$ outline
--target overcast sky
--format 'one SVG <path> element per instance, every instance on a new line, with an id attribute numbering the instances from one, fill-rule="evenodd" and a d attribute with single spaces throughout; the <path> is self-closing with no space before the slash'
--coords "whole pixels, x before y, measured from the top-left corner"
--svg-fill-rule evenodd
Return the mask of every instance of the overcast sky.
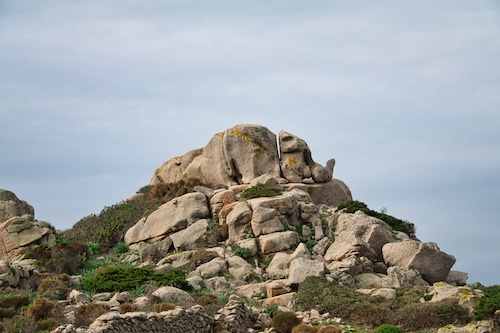
<path id="1" fill-rule="evenodd" d="M 277 134 L 282 129 L 306 139 L 315 160 L 323 165 L 329 157 L 337 160 L 334 176 L 349 185 L 354 197 L 377 211 L 386 206 L 389 214 L 415 223 L 420 240 L 434 242 L 458 259 L 453 269 L 468 272 L 470 282 L 479 281 L 485 285 L 500 284 L 500 8 L 499 1 L 419 1 L 189 1 L 76 0 L 70 1 L 0 0 L 0 188 L 9 189 L 35 207 L 35 217 L 66 230 L 81 218 L 123 200 L 148 183 L 155 169 L 166 160 L 207 144 L 212 135 L 240 123 L 262 124 Z"/>

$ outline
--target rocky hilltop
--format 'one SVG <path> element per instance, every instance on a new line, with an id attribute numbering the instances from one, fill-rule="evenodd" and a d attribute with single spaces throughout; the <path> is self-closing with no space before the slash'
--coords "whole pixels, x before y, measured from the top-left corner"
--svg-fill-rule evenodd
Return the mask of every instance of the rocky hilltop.
<path id="1" fill-rule="evenodd" d="M 282 131 L 277 136 L 261 125 L 237 125 L 213 136 L 206 146 L 169 160 L 155 170 L 148 188 L 166 201 L 127 228 L 123 239 L 129 250 L 119 258 L 135 267 L 150 267 L 159 275 L 181 269 L 189 271 L 186 280 L 194 291 L 209 290 L 215 293 L 232 295 L 216 316 L 211 316 L 187 293 L 172 287 L 160 287 L 152 293 L 158 299 L 184 305 L 171 310 L 158 313 L 146 312 L 151 298 L 141 297 L 134 299 L 127 293 L 87 295 L 78 291 L 78 277 L 72 277 L 77 286 L 68 296 L 64 310 L 66 323 L 54 332 L 241 332 L 271 332 L 268 309 L 275 305 L 280 311 L 290 311 L 297 306 L 297 294 L 303 282 L 318 278 L 382 300 L 397 300 L 403 291 L 418 287 L 425 292 L 422 303 L 452 302 L 471 312 L 483 293 L 467 284 L 467 273 L 451 271 L 455 258 L 439 249 L 438 244 L 418 241 L 410 224 L 391 218 L 383 220 L 382 215 L 373 216 L 368 209 L 352 209 L 352 195 L 346 184 L 333 177 L 335 160 L 331 159 L 323 166 L 313 160 L 311 151 L 305 141 L 292 134 Z M 2 191 L 0 195 L 0 230 L 2 242 L 0 253 L 5 260 L 0 262 L 0 285 L 15 287 L 39 272 L 25 261 L 23 275 L 14 273 L 22 255 L 37 246 L 52 247 L 56 239 L 55 230 L 45 223 L 34 220 L 32 207 L 17 198 L 12 192 Z M 102 306 L 108 311 L 89 326 L 77 328 L 75 318 L 80 308 L 91 304 Z M 342 322 L 312 309 L 298 314 L 304 323 Z M 449 326 L 442 333 L 487 331 L 493 329 L 495 322 L 481 322 L 466 329 Z M 122 313 L 117 312 L 126 302 L 136 312 Z M 251 300 L 260 305 L 250 308 L 243 299 Z M 139 200 L 147 194 L 139 193 L 128 201 Z"/>

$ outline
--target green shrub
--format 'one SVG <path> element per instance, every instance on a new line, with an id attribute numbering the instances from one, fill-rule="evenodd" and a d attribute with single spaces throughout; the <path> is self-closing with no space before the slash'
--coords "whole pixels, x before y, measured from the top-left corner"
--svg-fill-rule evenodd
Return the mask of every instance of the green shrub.
<path id="1" fill-rule="evenodd" d="M 114 249 L 116 254 L 120 255 L 128 252 L 129 248 L 127 244 L 123 242 L 120 242 L 116 244 Z"/>
<path id="2" fill-rule="evenodd" d="M 495 312 L 495 311 L 500 310 L 500 285 L 494 285 L 496 286 L 485 287 L 481 289 L 484 293 L 484 297 L 480 298 L 479 305 L 474 308 L 473 315 L 475 320 L 481 320 L 491 318 Z"/>
<path id="3" fill-rule="evenodd" d="M 283 193 L 283 188 L 278 185 L 271 185 L 259 183 L 254 186 L 246 188 L 241 194 L 240 197 L 242 199 L 248 199 L 260 197 L 270 197 L 279 195 Z"/>
<path id="4" fill-rule="evenodd" d="M 376 333 L 403 333 L 403 332 L 399 327 L 389 324 L 383 324 L 379 326 L 375 332 Z"/>
<path id="5" fill-rule="evenodd" d="M 273 328 L 275 328 L 278 333 L 291 333 L 293 328 L 298 325 L 302 323 L 301 319 L 298 318 L 295 313 L 291 312 L 278 312 L 272 319 L 271 324 Z"/>
<path id="6" fill-rule="evenodd" d="M 395 230 L 400 231 L 405 233 L 412 238 L 416 238 L 416 230 L 414 224 L 394 217 L 390 215 L 369 209 L 365 203 L 355 200 L 351 200 L 342 203 L 337 206 L 337 210 L 345 209 L 346 213 L 355 213 L 357 210 L 362 211 L 368 215 L 375 217 L 385 222 Z"/>
<path id="7" fill-rule="evenodd" d="M 90 256 L 96 255 L 101 253 L 101 243 L 99 242 L 89 242 L 88 245 L 88 252 Z"/>
<path id="8" fill-rule="evenodd" d="M 393 314 L 392 310 L 379 299 L 357 292 L 350 288 L 341 285 L 337 283 L 331 283 L 326 278 L 318 277 L 307 277 L 300 285 L 296 297 L 296 307 L 303 311 L 309 309 L 314 308 L 321 312 L 328 312 L 333 316 L 350 320 L 358 324 L 376 326 L 388 322 L 392 319 Z"/>
<path id="9" fill-rule="evenodd" d="M 85 278 L 80 285 L 82 289 L 91 293 L 118 291 L 134 291 L 136 287 L 152 281 L 162 285 L 168 285 L 187 290 L 191 289 L 185 278 L 187 274 L 183 271 L 175 268 L 170 272 L 165 274 L 156 274 L 150 267 L 143 267 L 139 268 L 119 266 L 106 266 L 96 271 L 92 276 Z"/>
<path id="10" fill-rule="evenodd" d="M 263 312 L 267 314 L 271 318 L 272 318 L 278 313 L 279 305 L 276 303 L 271 303 L 264 306 Z"/>
<path id="11" fill-rule="evenodd" d="M 244 258 L 247 258 L 251 256 L 251 251 L 249 248 L 241 247 L 241 246 L 237 244 L 232 244 L 231 247 L 234 255 Z"/>

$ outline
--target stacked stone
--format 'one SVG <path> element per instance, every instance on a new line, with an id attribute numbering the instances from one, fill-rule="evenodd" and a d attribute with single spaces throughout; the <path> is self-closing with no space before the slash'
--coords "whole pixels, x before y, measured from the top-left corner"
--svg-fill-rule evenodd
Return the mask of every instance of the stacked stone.
<path id="1" fill-rule="evenodd" d="M 244 333 L 248 332 L 248 329 L 254 327 L 258 317 L 253 312 L 253 311 L 246 306 L 241 298 L 236 295 L 231 295 L 228 302 L 224 308 L 220 310 L 216 317 L 216 327 L 218 332 Z"/>

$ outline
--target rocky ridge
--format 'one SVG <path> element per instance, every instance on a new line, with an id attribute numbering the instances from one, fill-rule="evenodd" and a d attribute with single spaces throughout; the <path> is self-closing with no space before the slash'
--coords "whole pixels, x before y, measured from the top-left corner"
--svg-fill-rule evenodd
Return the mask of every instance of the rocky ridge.
<path id="1" fill-rule="evenodd" d="M 308 276 L 324 277 L 371 296 L 394 300 L 398 288 L 420 285 L 428 289 L 425 302 L 452 300 L 471 310 L 482 295 L 479 290 L 467 285 L 467 273 L 451 271 L 456 258 L 440 250 L 436 243 L 424 242 L 394 229 L 385 222 L 360 211 L 352 213 L 337 208 L 338 204 L 352 199 L 349 188 L 340 180 L 333 178 L 334 159 L 330 160 L 324 167 L 313 161 L 311 152 L 305 141 L 283 130 L 278 137 L 261 125 L 238 125 L 215 135 L 206 146 L 167 161 L 154 172 L 150 185 L 184 183 L 196 184 L 189 193 L 173 198 L 139 221 L 126 232 L 124 240 L 129 246 L 129 252 L 124 259 L 137 266 L 151 266 L 159 273 L 168 272 L 175 268 L 188 268 L 201 251 L 206 254 L 189 273 L 187 280 L 195 290 L 208 289 L 221 292 L 231 290 L 234 294 L 215 317 L 208 316 L 200 305 L 193 305 L 189 295 L 172 287 L 159 288 L 155 293 L 164 300 L 183 299 L 182 303 L 190 305 L 159 313 L 146 312 L 148 299 L 133 299 L 136 312 L 118 314 L 119 305 L 132 300 L 125 294 L 87 296 L 74 290 L 67 300 L 66 312 L 69 323 L 78 306 L 99 302 L 109 308 L 109 312 L 100 317 L 87 328 L 75 328 L 71 323 L 58 328 L 53 332 L 210 332 L 215 329 L 221 332 L 269 331 L 269 317 L 258 308 L 251 308 L 242 301 L 242 297 L 257 300 L 264 306 L 277 303 L 282 311 L 293 307 L 297 288 Z M 4 191 L 0 193 L 1 225 L 4 261 L 0 261 L 0 284 L 14 286 L 36 273 L 29 261 L 16 260 L 34 246 L 55 242 L 55 231 L 48 224 L 34 220 L 33 209 L 10 192 Z M 308 312 L 299 315 L 305 322 L 322 321 L 329 323 L 338 320 L 324 314 Z M 494 327 L 494 323 L 481 323 L 469 329 L 486 332 Z M 37 234 L 28 242 L 13 242 L 23 238 L 25 234 Z M 447 333 L 456 331 L 449 325 Z M 266 191 L 271 189 L 274 195 L 269 196 Z M 253 190 L 255 195 L 247 196 Z"/>

